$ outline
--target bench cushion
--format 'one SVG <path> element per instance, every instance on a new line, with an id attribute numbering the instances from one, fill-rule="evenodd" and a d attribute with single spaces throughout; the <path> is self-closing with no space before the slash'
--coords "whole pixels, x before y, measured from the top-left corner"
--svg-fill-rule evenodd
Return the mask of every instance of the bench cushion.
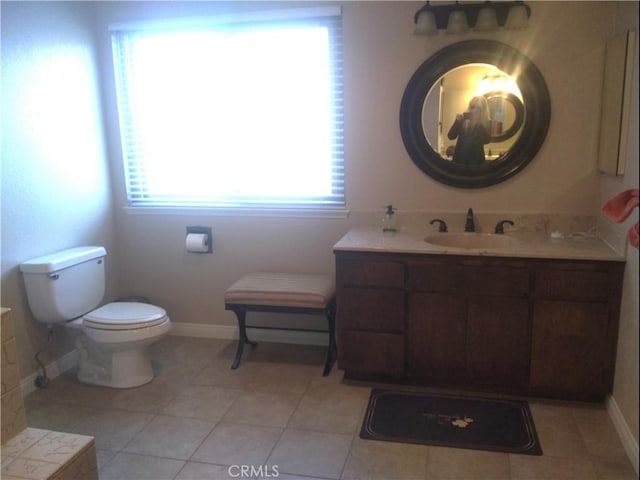
<path id="1" fill-rule="evenodd" d="M 283 307 L 324 308 L 333 297 L 335 293 L 335 280 L 332 275 L 277 273 L 250 273 L 245 275 L 226 290 L 224 297 L 225 304 L 278 306 Z"/>

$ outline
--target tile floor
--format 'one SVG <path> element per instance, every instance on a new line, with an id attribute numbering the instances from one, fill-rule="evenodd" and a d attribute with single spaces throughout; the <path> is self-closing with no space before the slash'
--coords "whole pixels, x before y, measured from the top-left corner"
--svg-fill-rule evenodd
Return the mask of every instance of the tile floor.
<path id="1" fill-rule="evenodd" d="M 238 371 L 229 370 L 235 347 L 235 341 L 169 336 L 151 348 L 157 376 L 152 383 L 134 389 L 118 390 L 79 384 L 71 372 L 52 380 L 48 388 L 34 392 L 25 398 L 28 426 L 95 436 L 101 480 L 167 479 L 194 480 L 253 478 L 306 479 L 383 479 L 387 480 L 496 479 L 638 479 L 606 412 L 601 406 L 534 400 L 529 400 L 544 456 L 530 456 L 364 440 L 357 436 L 372 385 L 342 381 L 342 372 L 334 368 L 330 376 L 322 378 L 323 348 L 262 343 L 254 350 L 248 349 Z"/>

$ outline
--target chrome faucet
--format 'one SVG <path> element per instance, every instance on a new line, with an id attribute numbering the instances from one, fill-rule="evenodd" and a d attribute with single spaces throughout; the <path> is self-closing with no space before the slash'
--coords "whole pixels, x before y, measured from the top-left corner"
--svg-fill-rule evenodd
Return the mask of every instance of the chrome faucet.
<path id="1" fill-rule="evenodd" d="M 466 232 L 475 232 L 475 229 L 474 216 L 472 208 L 469 208 L 466 217 L 465 229 L 463 230 Z"/>

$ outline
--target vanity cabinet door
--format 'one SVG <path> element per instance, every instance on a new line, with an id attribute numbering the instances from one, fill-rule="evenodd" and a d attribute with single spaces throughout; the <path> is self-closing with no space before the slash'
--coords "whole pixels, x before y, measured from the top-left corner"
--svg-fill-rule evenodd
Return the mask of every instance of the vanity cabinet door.
<path id="1" fill-rule="evenodd" d="M 536 268 L 533 295 L 530 387 L 531 393 L 569 398 L 600 400 L 612 391 L 618 330 L 624 263 L 614 262 L 579 262 L 540 262 Z"/>
<path id="2" fill-rule="evenodd" d="M 409 295 L 407 329 L 407 363 L 410 375 L 421 379 L 444 381 L 448 383 L 458 381 L 465 377 L 465 335 L 467 311 L 465 303 L 460 301 L 459 295 L 444 293 L 414 292 Z"/>
<path id="3" fill-rule="evenodd" d="M 529 349 L 528 326 L 529 306 L 527 299 L 516 299 L 505 297 L 474 297 L 462 298 L 458 295 L 438 293 L 414 293 L 409 296 L 407 331 L 407 362 L 409 373 L 414 377 L 451 384 L 464 381 L 474 385 L 497 386 L 524 386 L 527 380 Z"/>
<path id="4" fill-rule="evenodd" d="M 506 259 L 437 257 L 412 261 L 408 266 L 407 285 L 409 289 L 407 332 L 407 368 L 414 377 L 450 384 L 501 386 L 526 386 L 528 368 L 528 349 L 530 271 L 526 262 Z"/>
<path id="5" fill-rule="evenodd" d="M 404 294 L 403 290 L 383 289 L 370 289 L 351 287 L 344 287 L 341 291 L 340 300 L 337 304 L 339 321 L 339 328 L 348 329 L 356 329 L 381 332 L 404 333 Z"/>
<path id="6" fill-rule="evenodd" d="M 530 384 L 532 388 L 544 391 L 589 394 L 595 395 L 605 393 L 608 389 L 608 344 L 607 340 L 609 312 L 607 304 L 603 303 L 571 302 L 539 300 L 534 303 L 531 357 L 531 375 Z"/>
<path id="7" fill-rule="evenodd" d="M 527 298 L 485 297 L 474 296 L 469 298 L 468 307 L 466 346 L 467 373 L 470 382 L 476 385 L 505 386 L 525 386 L 527 381 L 529 353 L 529 303 Z"/>
<path id="8" fill-rule="evenodd" d="M 343 330 L 341 334 L 342 343 L 338 350 L 340 367 L 350 374 L 381 375 L 399 376 L 404 374 L 404 335 L 348 330 Z"/>

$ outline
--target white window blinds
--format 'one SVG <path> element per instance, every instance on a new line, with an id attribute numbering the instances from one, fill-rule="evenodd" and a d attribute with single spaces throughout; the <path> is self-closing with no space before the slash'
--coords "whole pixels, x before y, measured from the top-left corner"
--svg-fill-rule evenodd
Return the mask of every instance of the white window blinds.
<path id="1" fill-rule="evenodd" d="M 295 13 L 257 12 L 250 18 L 212 19 L 157 25 L 115 26 L 111 28 L 122 145 L 129 206 L 154 207 L 322 207 L 343 206 L 345 202 L 344 181 L 342 45 L 341 15 L 338 8 L 322 9 L 296 9 Z"/>

